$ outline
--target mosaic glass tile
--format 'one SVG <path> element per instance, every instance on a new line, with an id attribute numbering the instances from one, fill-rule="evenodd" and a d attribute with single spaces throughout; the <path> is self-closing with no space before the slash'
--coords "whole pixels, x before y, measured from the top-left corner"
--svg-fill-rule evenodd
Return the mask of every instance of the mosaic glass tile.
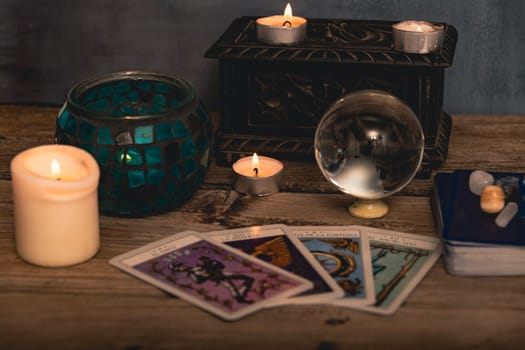
<path id="1" fill-rule="evenodd" d="M 160 141 L 167 140 L 174 138 L 174 133 L 170 123 L 166 122 L 164 122 L 157 125 L 155 125 L 155 137 L 156 141 Z"/>
<path id="2" fill-rule="evenodd" d="M 160 146 L 151 146 L 153 147 L 148 147 L 144 149 L 146 164 L 151 165 L 158 165 L 162 164 L 163 159 L 162 158 L 162 152 Z"/>
<path id="3" fill-rule="evenodd" d="M 135 129 L 135 142 L 138 144 L 148 144 L 153 142 L 153 126 L 149 125 L 147 126 L 140 126 Z"/>
<path id="4" fill-rule="evenodd" d="M 98 131 L 97 142 L 98 144 L 105 145 L 113 145 L 114 141 L 111 135 L 111 131 L 109 128 L 105 127 L 100 127 Z"/>
<path id="5" fill-rule="evenodd" d="M 128 171 L 128 183 L 131 188 L 135 188 L 145 184 L 146 180 L 145 181 L 144 171 L 138 170 L 132 170 Z"/>

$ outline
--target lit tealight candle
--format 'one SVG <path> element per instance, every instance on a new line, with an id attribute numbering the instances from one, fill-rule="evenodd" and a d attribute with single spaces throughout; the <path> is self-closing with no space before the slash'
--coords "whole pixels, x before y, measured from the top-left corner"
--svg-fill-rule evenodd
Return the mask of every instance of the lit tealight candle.
<path id="1" fill-rule="evenodd" d="M 73 265 L 90 259 L 99 250 L 99 221 L 97 195 L 97 189 L 99 177 L 99 168 L 94 158 L 87 152 L 79 148 L 63 145 L 47 145 L 33 148 L 20 153 L 11 160 L 11 168 L 15 222 L 15 231 L 16 249 L 21 258 L 36 265 L 55 267 Z"/>
<path id="2" fill-rule="evenodd" d="M 304 40 L 306 35 L 307 21 L 304 17 L 293 16 L 291 5 L 288 3 L 285 8 L 284 14 L 259 18 L 256 21 L 257 37 L 259 41 L 269 44 L 286 45 L 290 45 L 299 43 Z"/>
<path id="3" fill-rule="evenodd" d="M 275 159 L 258 155 L 255 153 L 250 157 L 243 157 L 233 164 L 234 177 L 233 186 L 236 191 L 247 194 L 261 196 L 270 195 L 279 192 L 282 176 L 284 166 L 281 162 Z"/>
<path id="4" fill-rule="evenodd" d="M 441 48 L 443 37 L 444 26 L 440 24 L 435 24 L 423 21 L 415 21 L 411 20 L 397 23 L 392 26 L 392 31 L 393 47 L 398 50 L 406 52 L 424 54 L 437 51 Z"/>

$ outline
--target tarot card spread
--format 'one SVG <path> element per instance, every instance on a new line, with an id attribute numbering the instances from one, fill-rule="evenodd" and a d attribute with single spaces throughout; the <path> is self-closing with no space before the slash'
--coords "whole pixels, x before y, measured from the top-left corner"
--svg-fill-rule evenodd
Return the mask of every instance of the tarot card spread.
<path id="1" fill-rule="evenodd" d="M 358 309 L 378 314 L 388 315 L 393 314 L 414 289 L 439 258 L 442 250 L 440 242 L 437 238 L 378 229 L 365 227 L 353 226 L 358 228 L 368 236 L 370 247 L 376 295 L 374 306 L 355 307 Z"/>
<path id="2" fill-rule="evenodd" d="M 202 237 L 197 232 L 184 232 L 147 245 L 116 257 L 110 260 L 111 264 L 137 277 L 198 306 L 226 320 L 236 320 L 260 309 L 272 305 L 277 301 L 305 291 L 313 287 L 311 282 L 222 244 Z"/>
<path id="3" fill-rule="evenodd" d="M 211 238 L 243 251 L 243 252 L 312 281 L 314 288 L 292 298 L 282 300 L 276 304 L 317 303 L 324 302 L 330 299 L 341 297 L 344 292 L 330 276 L 297 238 L 287 233 L 285 225 L 267 225 L 269 226 L 252 227 L 230 230 L 212 232 L 208 233 Z"/>
<path id="4" fill-rule="evenodd" d="M 332 304 L 348 306 L 365 305 L 374 304 L 374 288 L 370 254 L 367 236 L 361 234 L 360 230 L 351 227 L 321 226 L 305 226 L 303 227 L 289 227 L 290 231 L 303 243 L 332 277 L 343 289 L 345 293 L 343 297 L 329 302 Z"/>

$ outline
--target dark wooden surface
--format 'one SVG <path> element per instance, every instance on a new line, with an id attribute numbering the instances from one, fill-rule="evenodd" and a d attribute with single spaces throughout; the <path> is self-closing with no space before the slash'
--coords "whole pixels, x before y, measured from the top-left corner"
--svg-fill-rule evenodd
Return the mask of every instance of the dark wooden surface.
<path id="1" fill-rule="evenodd" d="M 29 147 L 52 142 L 57 108 L 0 106 L 0 282 L 0 349 L 307 349 L 315 350 L 370 349 L 457 349 L 522 349 L 525 342 L 525 277 L 456 277 L 446 273 L 441 258 L 394 316 L 382 317 L 334 306 L 290 306 L 261 311 L 235 323 L 224 322 L 179 299 L 173 297 L 110 266 L 107 261 L 112 257 L 152 241 L 183 230 L 205 231 L 253 225 L 280 223 L 298 225 L 342 225 L 357 224 L 388 228 L 423 235 L 436 235 L 429 204 L 431 180 L 415 180 L 400 193 L 390 198 L 391 212 L 381 220 L 358 220 L 346 215 L 345 207 L 350 197 L 337 192 L 322 177 L 314 163 L 286 162 L 283 192 L 270 197 L 260 198 L 240 197 L 231 207 L 223 206 L 228 193 L 231 171 L 227 168 L 212 167 L 201 189 L 180 209 L 161 215 L 137 219 L 101 217 L 101 249 L 90 262 L 67 268 L 41 268 L 26 263 L 17 256 L 14 247 L 13 208 L 8 164 L 14 155 Z M 439 171 L 463 168 L 525 172 L 525 116 L 490 116 L 456 115 L 454 119 L 449 158 Z"/>

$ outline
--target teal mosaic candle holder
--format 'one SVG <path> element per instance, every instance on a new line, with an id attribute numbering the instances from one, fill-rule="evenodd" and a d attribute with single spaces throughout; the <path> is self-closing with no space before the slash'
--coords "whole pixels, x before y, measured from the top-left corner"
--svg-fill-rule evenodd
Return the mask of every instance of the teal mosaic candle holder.
<path id="1" fill-rule="evenodd" d="M 209 115 L 197 96 L 195 88 L 188 82 L 176 76 L 140 71 L 127 71 L 110 74 L 81 82 L 71 89 L 66 102 L 57 117 L 55 139 L 57 143 L 76 146 L 84 149 L 94 156 L 100 167 L 100 181 L 98 189 L 100 212 L 107 215 L 137 217 L 161 213 L 177 207 L 187 200 L 201 184 L 208 168 L 212 146 L 212 123 Z"/>

